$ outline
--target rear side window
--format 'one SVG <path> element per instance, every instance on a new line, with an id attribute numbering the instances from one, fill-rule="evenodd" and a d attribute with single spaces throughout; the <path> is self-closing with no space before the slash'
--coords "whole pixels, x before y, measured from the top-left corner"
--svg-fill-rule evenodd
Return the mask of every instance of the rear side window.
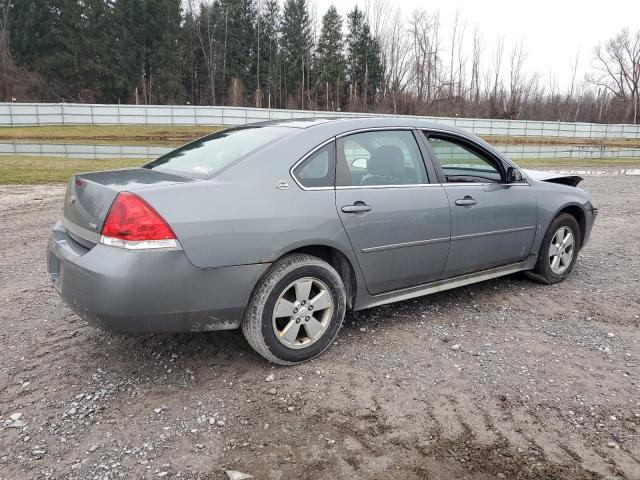
<path id="1" fill-rule="evenodd" d="M 298 182 L 306 188 L 333 187 L 335 178 L 335 144 L 332 142 L 318 150 L 311 155 L 296 168 L 293 173 Z"/>
<path id="2" fill-rule="evenodd" d="M 347 136 L 342 139 L 340 150 L 341 162 L 345 162 L 352 186 L 412 185 L 429 183 L 423 159 L 416 141 L 412 132 L 407 130 L 399 130 L 397 131 L 374 131 L 354 134 Z"/>
<path id="3" fill-rule="evenodd" d="M 166 170 L 193 177 L 208 178 L 213 176 L 224 168 L 269 144 L 291 133 L 292 129 L 284 127 L 262 126 L 249 126 L 228 129 L 209 135 L 181 147 L 145 165 L 144 168 Z"/>

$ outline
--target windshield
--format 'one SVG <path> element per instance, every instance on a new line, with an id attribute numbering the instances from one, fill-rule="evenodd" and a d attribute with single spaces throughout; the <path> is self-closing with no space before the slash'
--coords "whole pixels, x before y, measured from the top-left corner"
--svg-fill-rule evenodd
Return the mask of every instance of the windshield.
<path id="1" fill-rule="evenodd" d="M 292 130 L 288 128 L 268 126 L 249 126 L 228 129 L 209 135 L 174 150 L 143 166 L 143 168 L 168 170 L 190 176 L 210 178 L 224 168 L 241 159 L 262 147 L 287 135 Z"/>

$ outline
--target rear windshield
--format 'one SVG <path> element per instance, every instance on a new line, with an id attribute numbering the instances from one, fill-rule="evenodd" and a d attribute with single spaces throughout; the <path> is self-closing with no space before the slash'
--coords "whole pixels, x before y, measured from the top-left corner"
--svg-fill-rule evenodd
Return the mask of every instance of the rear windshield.
<path id="1" fill-rule="evenodd" d="M 262 126 L 248 126 L 228 129 L 209 135 L 174 150 L 143 166 L 144 168 L 165 170 L 179 173 L 194 177 L 210 178 L 226 167 L 259 149 L 289 134 L 291 129 L 284 127 Z"/>

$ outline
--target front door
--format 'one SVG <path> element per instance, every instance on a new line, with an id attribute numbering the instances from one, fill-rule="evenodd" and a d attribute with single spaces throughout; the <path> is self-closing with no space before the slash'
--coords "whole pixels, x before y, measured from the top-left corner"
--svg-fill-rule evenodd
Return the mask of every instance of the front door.
<path id="1" fill-rule="evenodd" d="M 430 282 L 439 279 L 444 269 L 449 247 L 450 225 L 450 206 L 443 187 L 438 183 L 430 183 L 422 156 L 413 132 L 409 130 L 377 130 L 342 137 L 338 143 L 338 183 L 336 189 L 336 206 L 366 281 L 369 292 L 374 295 Z"/>
<path id="2" fill-rule="evenodd" d="M 445 278 L 523 261 L 530 253 L 537 227 L 537 200 L 530 186 L 525 182 L 508 184 L 504 182 L 505 176 L 504 168 L 497 159 L 477 145 L 456 137 L 430 134 L 427 138 L 431 150 L 444 175 L 443 185 L 451 205 L 452 228 L 450 250 L 444 273 Z"/>

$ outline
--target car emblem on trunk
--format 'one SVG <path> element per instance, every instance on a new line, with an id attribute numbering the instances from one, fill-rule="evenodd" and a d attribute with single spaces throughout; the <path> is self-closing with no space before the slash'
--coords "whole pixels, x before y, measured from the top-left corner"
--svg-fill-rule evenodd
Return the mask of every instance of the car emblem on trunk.
<path id="1" fill-rule="evenodd" d="M 94 223 L 89 223 L 88 225 L 90 229 L 96 230 L 98 229 L 98 225 Z"/>
<path id="2" fill-rule="evenodd" d="M 276 187 L 276 188 L 281 190 L 285 190 L 289 189 L 289 185 L 287 181 L 282 180 L 280 181 L 279 181 Z"/>

